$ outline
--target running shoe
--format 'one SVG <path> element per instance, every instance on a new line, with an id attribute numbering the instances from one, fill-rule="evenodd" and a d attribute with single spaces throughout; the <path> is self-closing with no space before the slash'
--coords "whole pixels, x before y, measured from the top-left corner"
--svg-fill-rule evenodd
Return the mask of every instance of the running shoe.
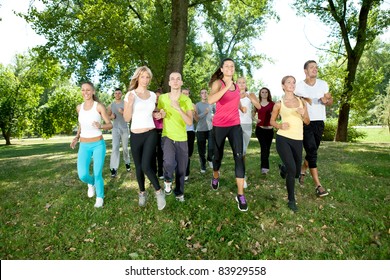
<path id="1" fill-rule="evenodd" d="M 165 193 L 166 195 L 170 195 L 172 192 L 172 182 L 166 181 L 164 181 L 164 187 Z"/>
<path id="2" fill-rule="evenodd" d="M 212 189 L 216 191 L 217 189 L 218 191 L 219 185 L 219 178 L 220 177 L 216 178 L 213 177 L 211 181 L 211 185 Z"/>
<path id="3" fill-rule="evenodd" d="M 246 199 L 244 195 L 237 195 L 236 198 L 236 200 L 238 204 L 238 209 L 241 211 L 246 212 L 248 209 L 248 207 Z"/>
<path id="4" fill-rule="evenodd" d="M 329 193 L 321 186 L 317 186 L 316 191 L 316 195 L 319 197 L 323 197 L 328 195 Z M 319 190 L 322 189 L 324 190 Z"/>

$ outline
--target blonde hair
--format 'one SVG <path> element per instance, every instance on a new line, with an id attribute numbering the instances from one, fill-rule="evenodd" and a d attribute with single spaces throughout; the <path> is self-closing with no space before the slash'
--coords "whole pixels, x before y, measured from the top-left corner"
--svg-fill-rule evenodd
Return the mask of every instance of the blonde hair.
<path id="1" fill-rule="evenodd" d="M 237 84 L 240 79 L 243 80 L 244 80 L 245 84 L 247 82 L 246 78 L 243 76 L 242 76 L 238 78 L 236 82 L 237 82 Z M 245 91 L 248 91 L 248 89 L 246 85 L 245 87 Z"/>
<path id="2" fill-rule="evenodd" d="M 129 87 L 129 91 L 137 88 L 138 86 L 138 81 L 141 74 L 145 72 L 150 76 L 150 78 L 151 80 L 153 76 L 151 70 L 146 66 L 141 66 L 136 69 L 130 81 Z"/>
<path id="3" fill-rule="evenodd" d="M 281 83 L 283 86 L 288 78 L 293 78 L 296 83 L 296 80 L 294 76 L 288 75 L 284 77 L 283 76 Z"/>

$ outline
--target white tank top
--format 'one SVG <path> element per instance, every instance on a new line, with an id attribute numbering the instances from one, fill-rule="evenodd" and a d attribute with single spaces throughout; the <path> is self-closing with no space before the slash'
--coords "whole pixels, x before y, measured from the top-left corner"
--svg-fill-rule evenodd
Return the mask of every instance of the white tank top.
<path id="1" fill-rule="evenodd" d="M 156 128 L 154 123 L 152 114 L 156 106 L 156 95 L 153 91 L 149 91 L 151 97 L 145 100 L 138 97 L 134 90 L 132 90 L 125 95 L 124 101 L 128 103 L 128 98 L 130 94 L 134 94 L 135 98 L 133 106 L 133 110 L 131 122 L 131 129 Z"/>
<path id="2" fill-rule="evenodd" d="M 91 109 L 87 110 L 84 109 L 84 103 L 82 103 L 80 107 L 78 119 L 81 129 L 80 137 L 87 138 L 92 138 L 97 137 L 102 135 L 102 131 L 99 129 L 94 127 L 92 124 L 95 121 L 100 123 L 101 121 L 101 116 L 97 110 L 97 104 L 98 104 L 95 100 L 94 103 Z"/>

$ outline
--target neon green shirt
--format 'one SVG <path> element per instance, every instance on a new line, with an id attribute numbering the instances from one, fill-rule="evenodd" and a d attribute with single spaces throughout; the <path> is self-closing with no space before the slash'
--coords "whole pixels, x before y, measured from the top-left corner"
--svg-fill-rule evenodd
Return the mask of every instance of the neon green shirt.
<path id="1" fill-rule="evenodd" d="M 160 95 L 158 102 L 158 109 L 162 109 L 166 112 L 166 116 L 163 120 L 163 128 L 162 137 L 166 136 L 174 141 L 187 141 L 186 124 L 182 118 L 179 112 L 171 106 L 171 102 L 167 93 Z M 181 109 L 185 112 L 193 110 L 192 102 L 190 98 L 182 94 L 181 94 L 179 98 L 179 105 Z"/>

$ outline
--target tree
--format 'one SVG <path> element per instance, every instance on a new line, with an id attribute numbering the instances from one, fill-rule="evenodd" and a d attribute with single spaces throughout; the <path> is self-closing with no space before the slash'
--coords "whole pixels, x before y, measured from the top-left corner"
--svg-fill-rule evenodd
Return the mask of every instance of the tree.
<path id="1" fill-rule="evenodd" d="M 99 72 L 103 81 L 109 79 L 116 79 L 123 85 L 127 85 L 130 78 L 136 67 L 140 65 L 147 65 L 153 70 L 152 88 L 163 86 L 167 90 L 169 72 L 177 71 L 181 72 L 184 68 L 186 50 L 188 43 L 199 45 L 195 40 L 188 41 L 188 26 L 199 26 L 193 14 L 201 5 L 230 6 L 234 5 L 227 1 L 207 0 L 157 0 L 148 2 L 119 0 L 112 1 L 98 0 L 87 0 L 71 1 L 53 0 L 51 1 L 44 1 L 45 7 L 42 11 L 32 6 L 26 15 L 22 15 L 32 26 L 37 33 L 46 37 L 48 43 L 40 48 L 41 53 L 51 53 L 65 63 L 70 73 L 75 73 L 79 81 L 89 79 L 95 74 L 97 65 L 102 65 Z M 254 11 L 259 8 L 258 1 L 250 0 L 241 1 L 233 0 L 234 4 L 245 5 L 246 9 Z M 243 10 L 230 9 L 229 13 L 235 13 L 237 17 Z M 256 36 L 256 31 L 252 34 L 246 32 L 245 36 Z M 259 1 L 265 5 L 265 1 Z"/>
<path id="2" fill-rule="evenodd" d="M 168 53 L 166 71 L 165 70 L 164 88 L 167 92 L 168 88 L 168 81 L 170 73 L 175 72 L 182 73 L 184 61 L 187 35 L 188 27 L 188 14 L 189 0 L 171 0 L 172 7 L 171 18 L 171 25 L 170 38 L 168 46 Z"/>
<path id="3" fill-rule="evenodd" d="M 80 88 L 71 84 L 67 81 L 63 82 L 60 82 L 53 88 L 48 96 L 48 101 L 41 105 L 38 109 L 36 120 L 34 122 L 35 131 L 44 138 L 48 138 L 59 133 L 70 134 L 78 122 L 78 116 L 76 110 L 77 105 L 83 102 L 80 92 Z"/>
<path id="4" fill-rule="evenodd" d="M 234 58 L 236 66 L 236 71 L 239 75 L 243 75 L 245 70 L 247 75 L 251 76 L 252 69 L 261 67 L 261 62 L 264 58 L 262 55 L 254 54 L 251 44 L 253 38 L 258 38 L 264 30 L 265 24 L 265 20 L 273 15 L 271 9 L 268 5 L 268 1 L 247 1 L 234 0 L 230 1 L 222 1 L 222 3 L 208 3 L 204 5 L 204 14 L 206 14 L 204 25 L 213 40 L 216 63 L 218 65 L 220 61 L 227 57 Z"/>
<path id="5" fill-rule="evenodd" d="M 7 146 L 11 144 L 10 140 L 11 136 L 21 137 L 24 133 L 33 133 L 33 122 L 36 118 L 37 110 L 36 110 L 39 105 L 40 97 L 46 88 L 48 88 L 51 84 L 60 74 L 60 66 L 58 61 L 48 59 L 43 61 L 33 54 L 26 55 L 28 56 L 17 55 L 15 65 L 6 67 L 0 64 L 0 127 Z"/>
<path id="6" fill-rule="evenodd" d="M 355 93 L 354 88 L 358 65 L 365 49 L 366 45 L 371 43 L 376 37 L 383 33 L 390 23 L 390 17 L 389 10 L 381 9 L 382 0 L 362 0 L 358 1 L 336 0 L 330 0 L 326 1 L 318 0 L 295 0 L 295 6 L 299 14 L 304 15 L 307 13 L 311 13 L 317 16 L 328 26 L 332 29 L 330 36 L 341 42 L 340 43 L 341 49 L 345 57 L 347 66 L 343 84 L 343 90 L 339 102 L 339 114 L 337 130 L 335 138 L 336 141 L 347 141 L 349 115 L 351 107 L 351 100 Z"/>
<path id="7" fill-rule="evenodd" d="M 375 98 L 374 102 L 375 106 L 369 113 L 375 115 L 379 123 L 388 127 L 389 133 L 390 131 L 390 84 L 389 84 L 386 95 L 379 95 Z"/>
<path id="8" fill-rule="evenodd" d="M 372 45 L 362 54 L 361 62 L 358 67 L 354 84 L 354 93 L 350 101 L 350 114 L 349 123 L 355 124 L 369 124 L 376 121 L 376 117 L 368 113 L 374 106 L 373 102 L 376 96 L 386 93 L 379 92 L 379 86 L 384 80 L 384 69 L 382 66 L 386 64 L 386 59 L 379 63 L 374 58 L 381 53 L 377 53 L 379 45 Z M 321 59 L 329 62 L 322 66 L 321 65 L 320 75 L 328 81 L 334 100 L 340 100 L 343 93 L 344 81 L 347 74 L 347 64 L 345 58 L 337 54 L 338 45 L 334 44 L 331 48 L 331 52 Z M 327 110 L 327 116 L 336 118 L 338 113 L 337 103 Z M 366 66 L 370 64 L 370 68 Z"/>

